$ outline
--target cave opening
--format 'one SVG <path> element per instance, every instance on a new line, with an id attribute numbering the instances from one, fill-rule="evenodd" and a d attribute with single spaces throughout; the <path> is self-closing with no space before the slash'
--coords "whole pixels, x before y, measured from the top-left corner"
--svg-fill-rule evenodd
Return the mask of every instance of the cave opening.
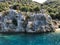
<path id="1" fill-rule="evenodd" d="M 60 24 L 59 27 L 60 29 Z"/>
<path id="2" fill-rule="evenodd" d="M 14 17 L 12 20 L 12 23 L 16 26 L 18 26 L 17 21 Z"/>

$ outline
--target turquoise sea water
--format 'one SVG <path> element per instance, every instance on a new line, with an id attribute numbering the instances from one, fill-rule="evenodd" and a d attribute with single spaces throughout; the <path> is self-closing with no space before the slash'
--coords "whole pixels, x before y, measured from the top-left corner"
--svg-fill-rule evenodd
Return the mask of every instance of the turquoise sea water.
<path id="1" fill-rule="evenodd" d="M 60 33 L 58 33 L 52 32 L 54 33 L 41 34 L 21 34 L 9 35 L 4 34 L 6 35 L 3 34 L 0 34 L 0 45 L 60 45 Z"/>

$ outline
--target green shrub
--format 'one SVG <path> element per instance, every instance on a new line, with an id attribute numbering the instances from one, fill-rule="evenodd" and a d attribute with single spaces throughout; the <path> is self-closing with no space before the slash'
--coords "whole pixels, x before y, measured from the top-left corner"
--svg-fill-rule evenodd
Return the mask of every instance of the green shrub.
<path id="1" fill-rule="evenodd" d="M 15 10 L 19 10 L 20 8 L 20 6 L 18 5 L 13 5 L 12 9 L 13 8 Z"/>
<path id="2" fill-rule="evenodd" d="M 23 6 L 23 8 L 22 6 L 20 10 L 26 12 L 28 11 L 28 7 Z"/>
<path id="3" fill-rule="evenodd" d="M 38 7 L 36 7 L 32 9 L 36 12 L 40 11 L 40 8 Z"/>
<path id="4" fill-rule="evenodd" d="M 31 8 L 29 8 L 29 12 L 33 12 L 33 9 Z"/>
<path id="5" fill-rule="evenodd" d="M 8 9 L 9 8 L 9 4 L 7 3 L 5 3 L 1 2 L 0 5 L 0 12 L 1 12 Z"/>

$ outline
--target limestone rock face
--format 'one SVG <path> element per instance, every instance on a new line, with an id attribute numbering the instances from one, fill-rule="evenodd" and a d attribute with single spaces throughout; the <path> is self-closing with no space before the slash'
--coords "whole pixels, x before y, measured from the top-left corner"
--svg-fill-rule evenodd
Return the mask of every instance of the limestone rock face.
<path id="1" fill-rule="evenodd" d="M 33 14 L 35 15 L 31 15 L 29 21 L 28 19 L 27 29 L 26 27 L 27 32 L 48 32 L 46 31 L 51 32 L 49 31 L 54 31 L 54 27 L 53 26 L 51 17 L 49 15 L 41 14 Z"/>
<path id="2" fill-rule="evenodd" d="M 4 15 L 0 16 L 0 32 L 28 32 L 32 33 L 41 32 L 45 32 L 49 31 L 47 32 L 54 31 L 54 27 L 53 26 L 51 17 L 49 15 L 43 14 L 39 13 L 41 14 L 35 14 L 27 16 L 22 15 L 20 12 L 18 13 L 14 10 L 10 10 L 8 13 L 3 16 Z"/>

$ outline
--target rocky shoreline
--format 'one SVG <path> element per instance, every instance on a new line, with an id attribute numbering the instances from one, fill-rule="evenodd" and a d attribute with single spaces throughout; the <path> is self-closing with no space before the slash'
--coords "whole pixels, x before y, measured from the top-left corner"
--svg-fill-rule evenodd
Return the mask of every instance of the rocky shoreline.
<path id="1" fill-rule="evenodd" d="M 55 30 L 56 31 L 52 31 L 40 32 L 0 32 L 0 34 L 38 34 L 49 33 L 57 31 Z"/>
<path id="2" fill-rule="evenodd" d="M 28 14 L 23 15 L 22 13 L 18 12 L 15 10 L 8 10 L 10 11 L 6 12 L 5 13 L 0 15 L 0 34 L 1 32 L 4 33 L 11 33 L 9 32 L 14 33 L 23 33 L 21 32 L 28 33 L 40 33 L 51 32 L 55 31 L 54 24 L 53 26 L 52 19 L 49 15 L 40 13 L 36 14 L 38 13 L 34 14 L 26 15 Z"/>

